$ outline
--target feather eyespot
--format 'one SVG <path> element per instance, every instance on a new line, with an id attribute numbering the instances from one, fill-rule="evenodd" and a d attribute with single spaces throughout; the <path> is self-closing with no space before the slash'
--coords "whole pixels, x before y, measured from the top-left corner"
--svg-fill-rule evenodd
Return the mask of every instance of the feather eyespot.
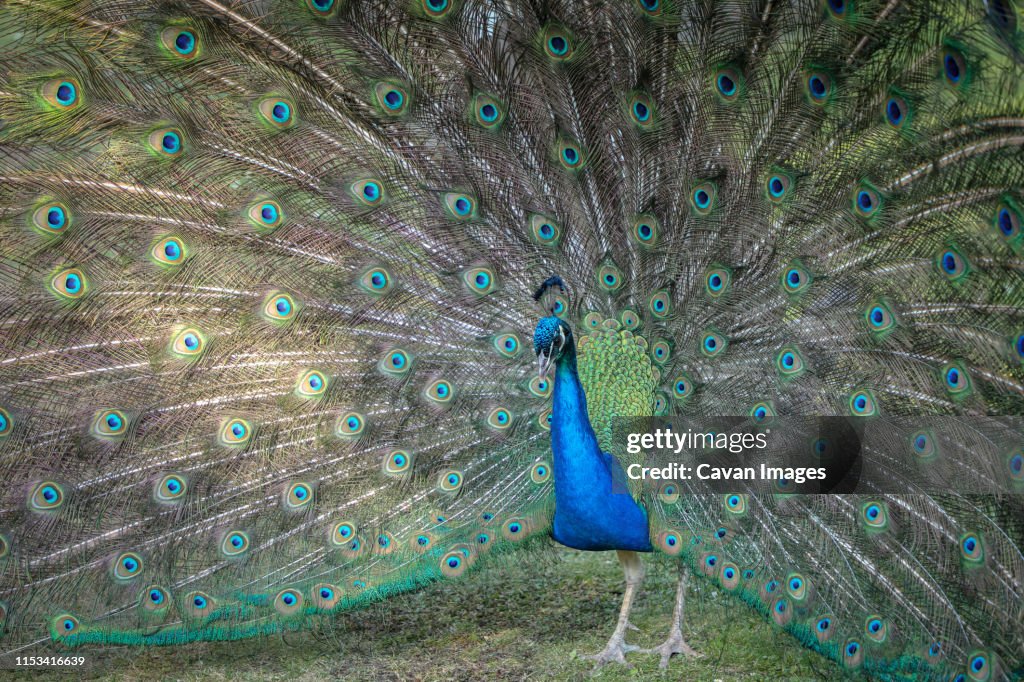
<path id="1" fill-rule="evenodd" d="M 51 623 L 51 632 L 54 638 L 61 638 L 78 633 L 80 629 L 80 624 L 78 618 L 66 613 L 55 617 Z"/>
<path id="2" fill-rule="evenodd" d="M 443 492 L 449 493 L 458 491 L 462 487 L 464 480 L 463 474 L 459 471 L 455 470 L 450 470 L 441 473 L 438 478 L 438 489 Z"/>
<path id="3" fill-rule="evenodd" d="M 665 482 L 661 484 L 658 493 L 658 497 L 661 502 L 665 504 L 674 504 L 678 502 L 680 498 L 679 486 L 674 482 Z"/>
<path id="4" fill-rule="evenodd" d="M 452 8 L 452 0 L 421 0 L 424 11 L 429 17 L 436 19 L 445 16 Z"/>
<path id="5" fill-rule="evenodd" d="M 869 501 L 862 504 L 861 509 L 861 520 L 867 530 L 871 532 L 877 532 L 889 529 L 889 519 L 888 508 L 883 502 L 877 501 Z"/>
<path id="6" fill-rule="evenodd" d="M 449 381 L 442 379 L 438 379 L 433 382 L 425 389 L 424 393 L 425 397 L 434 402 L 441 403 L 447 403 L 451 401 L 455 392 L 453 385 Z"/>
<path id="7" fill-rule="evenodd" d="M 622 272 L 616 266 L 609 264 L 601 267 L 597 274 L 597 278 L 598 286 L 609 293 L 617 291 L 624 283 Z"/>
<path id="8" fill-rule="evenodd" d="M 876 334 L 883 334 L 892 330 L 896 323 L 896 318 L 891 308 L 885 300 L 879 300 L 869 305 L 865 312 L 865 320 L 870 331 Z"/>
<path id="9" fill-rule="evenodd" d="M 831 617 L 825 616 L 817 619 L 814 623 L 814 635 L 818 642 L 823 643 L 831 639 L 836 630 Z"/>
<path id="10" fill-rule="evenodd" d="M 248 218 L 259 230 L 272 230 L 281 226 L 284 221 L 284 214 L 280 205 L 275 201 L 269 200 L 265 200 L 256 203 L 251 206 L 248 211 Z"/>
<path id="11" fill-rule="evenodd" d="M 858 416 L 872 416 L 877 414 L 877 404 L 874 396 L 872 392 L 868 390 L 857 390 L 849 397 L 849 407 L 853 415 Z"/>
<path id="12" fill-rule="evenodd" d="M 928 461 L 934 459 L 938 454 L 938 447 L 934 436 L 929 430 L 922 430 L 911 435 L 910 440 L 911 448 L 915 457 L 923 461 Z"/>
<path id="13" fill-rule="evenodd" d="M 93 420 L 91 431 L 93 436 L 102 439 L 118 439 L 125 435 L 128 425 L 128 420 L 124 413 L 119 410 L 104 410 L 97 413 Z"/>
<path id="14" fill-rule="evenodd" d="M 472 109 L 473 119 L 477 124 L 486 129 L 491 130 L 497 129 L 503 122 L 505 115 L 505 107 L 496 99 L 488 95 L 479 92 L 472 100 Z"/>
<path id="15" fill-rule="evenodd" d="M 325 17 L 330 15 L 334 9 L 336 4 L 336 0 L 306 0 L 307 6 L 315 16 Z"/>
<path id="16" fill-rule="evenodd" d="M 710 214 L 713 208 L 716 195 L 716 187 L 711 183 L 702 183 L 693 188 L 690 194 L 690 202 L 693 209 L 698 215 L 706 215 Z"/>
<path id="17" fill-rule="evenodd" d="M 308 483 L 299 481 L 291 484 L 285 489 L 283 496 L 283 500 L 285 508 L 290 511 L 297 511 L 306 507 L 313 501 L 314 495 L 313 487 Z"/>
<path id="18" fill-rule="evenodd" d="M 654 362 L 660 365 L 664 365 L 671 359 L 672 353 L 671 345 L 665 339 L 655 339 L 651 346 L 651 355 Z"/>
<path id="19" fill-rule="evenodd" d="M 353 523 L 348 521 L 341 521 L 333 525 L 329 535 L 331 543 L 340 548 L 347 547 L 356 537 L 357 526 Z"/>
<path id="20" fill-rule="evenodd" d="M 221 444 L 230 447 L 238 447 L 246 445 L 251 439 L 252 435 L 252 427 L 246 420 L 238 418 L 232 418 L 224 422 L 220 430 L 220 434 L 219 439 Z"/>
<path id="21" fill-rule="evenodd" d="M 55 108 L 61 111 L 68 111 L 78 108 L 82 103 L 82 90 L 78 81 L 73 78 L 47 80 L 41 88 L 40 92 L 43 99 Z"/>
<path id="22" fill-rule="evenodd" d="M 1024 450 L 1017 450 L 1007 455 L 1006 460 L 1007 471 L 1010 477 L 1014 482 L 1019 483 L 1024 482 Z"/>
<path id="23" fill-rule="evenodd" d="M 281 130 L 294 126 L 297 120 L 296 116 L 295 107 L 292 101 L 286 98 L 273 96 L 262 99 L 258 106 L 258 109 L 264 120 L 274 128 Z"/>
<path id="24" fill-rule="evenodd" d="M 556 246 L 560 240 L 562 231 L 559 224 L 546 216 L 540 215 L 532 215 L 529 222 L 530 234 L 534 241 L 545 246 Z"/>
<path id="25" fill-rule="evenodd" d="M 402 450 L 394 450 L 385 455 L 383 464 L 385 474 L 390 475 L 399 475 L 404 474 L 410 471 L 413 463 L 413 457 L 409 452 Z"/>
<path id="26" fill-rule="evenodd" d="M 673 530 L 660 532 L 656 539 L 656 545 L 661 551 L 670 556 L 678 556 L 682 550 L 684 546 L 682 539 L 679 533 Z"/>
<path id="27" fill-rule="evenodd" d="M 839 19 L 845 18 L 849 9 L 847 0 L 823 0 L 824 5 L 832 17 Z"/>
<path id="28" fill-rule="evenodd" d="M 551 475 L 551 467 L 549 463 L 545 461 L 534 463 L 530 470 L 530 476 L 533 483 L 538 484 L 542 484 L 548 481 Z"/>
<path id="29" fill-rule="evenodd" d="M 703 335 L 700 342 L 700 352 L 707 357 L 715 357 L 724 351 L 728 344 L 728 339 L 714 330 L 708 330 Z"/>
<path id="30" fill-rule="evenodd" d="M 718 70 L 714 75 L 714 81 L 715 89 L 719 97 L 725 102 L 733 102 L 739 97 L 742 85 L 742 77 L 736 69 L 730 67 L 726 67 Z"/>
<path id="31" fill-rule="evenodd" d="M 647 16 L 656 16 L 661 15 L 663 10 L 662 5 L 662 0 L 636 0 L 639 7 Z"/>
<path id="32" fill-rule="evenodd" d="M 487 425 L 494 429 L 501 431 L 506 430 L 512 425 L 512 417 L 510 412 L 506 408 L 498 407 L 492 410 L 488 415 L 486 421 Z"/>
<path id="33" fill-rule="evenodd" d="M 303 601 L 303 597 L 299 591 L 292 589 L 284 589 L 275 597 L 274 604 L 275 611 L 282 616 L 293 616 L 299 613 L 302 607 Z"/>
<path id="34" fill-rule="evenodd" d="M 968 262 L 960 252 L 954 247 L 951 246 L 942 250 L 937 254 L 936 261 L 937 267 L 941 274 L 950 281 L 955 282 L 960 280 L 968 274 L 969 270 L 969 266 Z"/>
<path id="35" fill-rule="evenodd" d="M 495 337 L 493 341 L 493 346 L 496 351 L 503 356 L 509 358 L 517 356 L 521 350 L 521 343 L 518 336 L 512 333 L 505 333 Z"/>
<path id="36" fill-rule="evenodd" d="M 649 300 L 648 309 L 656 318 L 664 318 L 668 317 L 671 311 L 671 299 L 666 291 L 658 291 L 653 294 Z"/>
<path id="37" fill-rule="evenodd" d="M 959 538 L 961 556 L 965 563 L 969 565 L 979 565 L 985 561 L 985 555 L 983 545 L 979 535 L 972 533 L 966 533 Z"/>
<path id="38" fill-rule="evenodd" d="M 187 484 L 185 480 L 182 476 L 175 474 L 169 474 L 164 476 L 158 481 L 154 487 L 154 496 L 157 502 L 164 503 L 172 503 L 177 502 L 183 499 L 187 491 Z"/>
<path id="39" fill-rule="evenodd" d="M 295 393 L 303 398 L 316 398 L 322 396 L 326 392 L 328 383 L 327 377 L 321 372 L 316 370 L 309 370 L 301 374 L 296 384 Z"/>
<path id="40" fill-rule="evenodd" d="M 685 374 L 681 374 L 674 379 L 672 386 L 673 396 L 677 401 L 684 401 L 691 397 L 694 391 L 695 386 L 691 378 Z"/>
<path id="41" fill-rule="evenodd" d="M 776 356 L 776 368 L 782 377 L 787 378 L 794 378 L 802 374 L 806 368 L 801 353 L 795 347 L 787 346 L 782 349 Z"/>
<path id="42" fill-rule="evenodd" d="M 32 223 L 35 228 L 47 235 L 54 235 L 62 233 L 71 225 L 72 217 L 66 205 L 56 201 L 44 201 L 32 214 Z"/>
<path id="43" fill-rule="evenodd" d="M 725 496 L 724 499 L 725 507 L 728 512 L 735 515 L 744 515 L 747 511 L 747 496 L 744 494 L 739 494 L 733 493 Z"/>
<path id="44" fill-rule="evenodd" d="M 206 342 L 205 337 L 196 328 L 185 328 L 176 333 L 171 341 L 170 348 L 171 353 L 182 358 L 188 359 L 195 358 L 203 352 Z"/>
<path id="45" fill-rule="evenodd" d="M 863 185 L 854 192 L 854 211 L 859 217 L 867 219 L 875 216 L 878 212 L 882 204 L 881 195 L 872 187 L 867 185 Z"/>
<path id="46" fill-rule="evenodd" d="M 804 268 L 801 262 L 795 260 L 791 265 L 782 272 L 782 281 L 783 289 L 789 294 L 795 295 L 804 292 L 810 285 L 813 279 L 809 271 Z"/>
<path id="47" fill-rule="evenodd" d="M 63 504 L 65 496 L 63 487 L 55 482 L 51 481 L 45 481 L 36 485 L 33 489 L 29 497 L 29 507 L 34 511 L 42 512 L 55 510 Z"/>
<path id="48" fill-rule="evenodd" d="M 565 168 L 572 171 L 580 170 L 585 164 L 585 155 L 582 149 L 576 142 L 565 139 L 560 139 L 556 147 L 557 158 L 560 164 Z"/>
<path id="49" fill-rule="evenodd" d="M 62 298 L 70 300 L 78 300 L 86 294 L 89 288 L 89 283 L 85 275 L 80 268 L 69 268 L 59 272 L 50 280 L 51 290 Z"/>
<path id="50" fill-rule="evenodd" d="M 881 616 L 873 615 L 867 618 L 865 622 L 864 629 L 865 636 L 869 639 L 877 643 L 882 643 L 887 639 L 888 633 L 888 627 L 886 622 Z"/>
<path id="51" fill-rule="evenodd" d="M 776 415 L 776 411 L 772 403 L 763 401 L 757 403 L 751 408 L 750 415 L 756 423 L 763 423 L 769 421 Z"/>
<path id="52" fill-rule="evenodd" d="M 814 71 L 807 74 L 805 80 L 805 86 L 807 95 L 809 100 L 812 104 L 820 106 L 826 104 L 829 100 L 833 91 L 833 82 L 831 77 L 826 73 L 819 71 Z"/>
<path id="53" fill-rule="evenodd" d="M 572 57 L 574 50 L 572 39 L 568 33 L 563 28 L 552 26 L 545 30 L 542 37 L 544 49 L 548 57 L 553 60 L 559 62 L 568 60 Z"/>
<path id="54" fill-rule="evenodd" d="M 623 309 L 619 316 L 619 322 L 624 330 L 633 330 L 638 328 L 640 324 L 640 317 L 633 309 Z"/>
<path id="55" fill-rule="evenodd" d="M 493 292 L 496 287 L 496 278 L 493 270 L 485 267 L 479 267 L 468 270 L 463 277 L 464 282 L 471 292 L 479 296 L 484 296 Z"/>
<path id="56" fill-rule="evenodd" d="M 994 216 L 994 224 L 995 228 L 1002 239 L 1008 242 L 1016 241 L 1021 236 L 1021 219 L 1022 213 L 1020 209 L 1014 201 L 1007 196 L 1001 201 L 996 210 Z"/>
<path id="57" fill-rule="evenodd" d="M 374 267 L 364 272 L 359 280 L 360 287 L 366 292 L 373 295 L 379 296 L 386 293 L 392 289 L 393 281 L 388 270 L 382 267 Z"/>
<path id="58" fill-rule="evenodd" d="M 293 319 L 297 312 L 297 308 L 295 300 L 289 295 L 285 293 L 280 292 L 269 295 L 263 304 L 263 313 L 271 322 L 280 323 L 287 322 Z"/>
<path id="59" fill-rule="evenodd" d="M 855 669 L 860 667 L 863 663 L 864 651 L 860 643 L 854 640 L 849 640 L 844 645 L 842 651 L 842 661 L 844 666 L 850 669 Z"/>
<path id="60" fill-rule="evenodd" d="M 350 193 L 358 202 L 365 206 L 374 207 L 378 206 L 383 202 L 385 194 L 382 183 L 376 179 L 369 178 L 355 181 L 350 187 Z"/>
<path id="61" fill-rule="evenodd" d="M 653 247 L 657 243 L 659 235 L 659 223 L 652 215 L 641 215 L 636 217 L 633 221 L 631 229 L 631 234 L 638 244 L 645 248 Z"/>
<path id="62" fill-rule="evenodd" d="M 732 272 L 727 268 L 718 266 L 714 266 L 705 273 L 704 279 L 705 285 L 705 291 L 707 295 L 714 299 L 720 298 L 728 292 L 731 281 Z"/>
<path id="63" fill-rule="evenodd" d="M 133 552 L 125 552 L 116 557 L 113 562 L 112 569 L 112 575 L 115 580 L 122 581 L 134 579 L 142 574 L 144 565 L 140 556 Z"/>
<path id="64" fill-rule="evenodd" d="M 198 56 L 200 51 L 200 44 L 198 36 L 191 28 L 180 26 L 168 26 L 161 31 L 160 38 L 163 46 L 171 56 L 179 59 L 190 60 Z"/>
<path id="65" fill-rule="evenodd" d="M 412 365 L 413 359 L 411 355 L 404 350 L 396 348 L 389 351 L 384 355 L 378 364 L 379 369 L 387 374 L 394 375 L 403 375 L 409 372 Z"/>
<path id="66" fill-rule="evenodd" d="M 943 51 L 941 60 L 942 66 L 942 73 L 946 83 L 953 88 L 960 88 L 965 81 L 968 73 L 966 60 L 962 52 L 951 46 L 946 46 Z"/>
<path id="67" fill-rule="evenodd" d="M 992 657 L 988 652 L 975 650 L 970 653 L 967 660 L 967 674 L 970 679 L 975 682 L 989 682 L 993 677 L 993 672 Z"/>
<path id="68" fill-rule="evenodd" d="M 336 434 L 342 437 L 352 438 L 361 435 L 366 426 L 366 421 L 364 416 L 356 412 L 349 412 L 339 417 L 335 430 Z"/>
<path id="69" fill-rule="evenodd" d="M 13 429 L 13 421 L 8 411 L 0 407 L 0 439 L 9 436 Z"/>
<path id="70" fill-rule="evenodd" d="M 375 85 L 374 92 L 376 100 L 382 112 L 389 116 L 400 116 L 404 114 L 408 108 L 409 104 L 409 98 L 406 90 L 402 87 L 396 84 L 388 82 L 382 82 Z"/>
<path id="71" fill-rule="evenodd" d="M 457 577 L 463 574 L 468 567 L 468 563 L 467 559 L 463 553 L 459 551 L 451 551 L 442 557 L 440 564 L 441 573 L 446 577 Z"/>
<path id="72" fill-rule="evenodd" d="M 330 610 L 336 607 L 341 598 L 341 592 L 336 586 L 328 584 L 320 584 L 315 586 L 311 590 L 311 601 L 314 607 L 321 610 Z"/>
<path id="73" fill-rule="evenodd" d="M 723 562 L 719 576 L 720 583 L 724 589 L 731 591 L 735 590 L 740 586 L 741 576 L 740 570 L 734 563 L 728 562 Z"/>
<path id="74" fill-rule="evenodd" d="M 182 264 L 188 257 L 188 253 L 184 243 L 180 238 L 173 236 L 169 236 L 162 239 L 155 244 L 150 252 L 151 257 L 157 264 L 167 266 L 177 266 Z"/>
<path id="75" fill-rule="evenodd" d="M 970 391 L 971 385 L 969 374 L 961 363 L 957 362 L 951 362 L 943 366 L 941 372 L 946 389 L 952 396 L 962 396 Z"/>
<path id="76" fill-rule="evenodd" d="M 884 110 L 885 119 L 889 126 L 899 129 L 905 126 L 910 119 L 911 111 L 905 99 L 901 95 L 893 94 L 885 101 Z"/>
<path id="77" fill-rule="evenodd" d="M 546 398 L 550 395 L 552 388 L 552 381 L 547 377 L 534 376 L 529 382 L 529 389 L 532 394 L 540 398 Z"/>
<path id="78" fill-rule="evenodd" d="M 792 183 L 792 178 L 787 174 L 780 172 L 775 172 L 768 177 L 765 187 L 767 197 L 770 202 L 775 203 L 781 203 L 786 199 L 789 194 Z"/>
<path id="79" fill-rule="evenodd" d="M 466 194 L 455 192 L 448 192 L 443 197 L 443 203 L 445 210 L 451 218 L 460 221 L 465 221 L 473 219 L 477 216 L 477 203 L 474 198 Z"/>
<path id="80" fill-rule="evenodd" d="M 180 156 L 184 148 L 183 135 L 179 129 L 175 128 L 161 128 L 150 133 L 147 139 L 148 146 L 154 153 L 160 157 L 169 158 L 176 158 Z"/>
<path id="81" fill-rule="evenodd" d="M 195 591 L 186 595 L 183 601 L 183 612 L 187 617 L 196 618 L 204 618 L 212 614 L 215 609 L 215 602 L 211 597 L 204 593 L 199 591 Z"/>
<path id="82" fill-rule="evenodd" d="M 142 591 L 139 601 L 140 607 L 145 611 L 151 613 L 159 613 L 164 611 L 168 608 L 170 601 L 170 597 L 166 589 L 159 586 L 153 585 Z"/>
<path id="83" fill-rule="evenodd" d="M 628 110 L 631 120 L 638 126 L 642 128 L 649 128 L 654 122 L 654 106 L 651 97 L 645 93 L 641 92 L 634 92 L 630 98 L 628 104 Z"/>

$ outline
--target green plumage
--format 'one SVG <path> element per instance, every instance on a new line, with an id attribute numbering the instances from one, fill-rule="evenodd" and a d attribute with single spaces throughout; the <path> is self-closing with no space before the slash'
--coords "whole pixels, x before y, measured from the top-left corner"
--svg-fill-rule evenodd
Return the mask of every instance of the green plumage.
<path id="1" fill-rule="evenodd" d="M 540 314 L 530 295 L 552 273 L 567 283 L 551 306 L 575 331 L 592 426 L 609 452 L 615 416 L 853 415 L 874 417 L 879 440 L 869 463 L 893 452 L 909 467 L 960 465 L 965 488 L 940 495 L 762 496 L 636 485 L 633 493 L 649 510 L 652 542 L 837 661 L 885 677 L 1011 677 L 1024 663 L 1024 566 L 1020 495 L 972 496 L 988 480 L 1021 491 L 1022 431 L 1002 417 L 1024 414 L 1024 213 L 1024 14 L 1014 0 L 939 2 L 565 0 L 561 2 L 282 0 L 125 3 L 9 0 L 0 6 L 0 590 L 4 653 L 29 645 L 168 644 L 247 637 L 310 626 L 337 613 L 544 545 L 554 506 L 549 421 L 553 379 L 538 380 L 529 338 Z M 814 628 L 826 616 L 835 620 L 827 637 Z M 914 428 L 914 418 L 949 416 Z M 790 589 L 793 574 L 811 589 Z"/>

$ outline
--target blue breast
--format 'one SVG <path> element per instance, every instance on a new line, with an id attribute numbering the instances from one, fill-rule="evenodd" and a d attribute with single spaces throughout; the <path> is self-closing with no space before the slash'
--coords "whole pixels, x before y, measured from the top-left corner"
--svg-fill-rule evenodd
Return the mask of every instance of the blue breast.
<path id="1" fill-rule="evenodd" d="M 574 354 L 570 353 L 557 364 L 552 426 L 556 506 L 554 519 L 553 536 L 560 544 L 583 550 L 618 550 L 651 551 L 647 515 L 644 509 L 636 503 L 628 491 L 624 472 L 615 458 L 601 451 L 589 420 L 584 392 L 576 371 Z"/>

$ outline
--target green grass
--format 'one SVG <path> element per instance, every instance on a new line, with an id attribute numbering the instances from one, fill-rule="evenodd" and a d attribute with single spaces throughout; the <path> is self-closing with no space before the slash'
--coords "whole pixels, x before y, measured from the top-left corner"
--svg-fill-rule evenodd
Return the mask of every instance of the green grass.
<path id="1" fill-rule="evenodd" d="M 519 563 L 496 566 L 340 617 L 326 630 L 258 640 L 141 649 L 115 648 L 86 650 L 91 665 L 80 679 L 129 680 L 328 680 L 504 680 L 588 679 L 593 663 L 579 657 L 602 649 L 614 625 L 623 589 L 623 577 L 613 552 L 586 553 L 560 549 L 548 556 L 514 557 Z M 693 578 L 687 599 L 685 636 L 690 644 L 705 654 L 701 659 L 673 659 L 667 671 L 659 670 L 657 655 L 630 653 L 631 669 L 613 664 L 595 673 L 594 680 L 833 680 L 841 677 L 839 667 L 796 642 L 736 600 Z M 626 639 L 647 648 L 663 641 L 670 623 L 675 573 L 665 561 L 647 561 L 648 575 L 630 621 L 640 628 Z M 67 679 L 67 675 L 26 673 L 14 679 Z"/>

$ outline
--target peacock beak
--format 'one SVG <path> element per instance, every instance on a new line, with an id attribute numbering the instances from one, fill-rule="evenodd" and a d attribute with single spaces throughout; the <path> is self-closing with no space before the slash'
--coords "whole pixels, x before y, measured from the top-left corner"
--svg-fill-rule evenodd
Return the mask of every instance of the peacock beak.
<path id="1" fill-rule="evenodd" d="M 541 351 L 538 355 L 538 375 L 542 378 L 546 377 L 551 364 L 550 354 L 552 349 L 549 348 L 548 351 Z"/>

